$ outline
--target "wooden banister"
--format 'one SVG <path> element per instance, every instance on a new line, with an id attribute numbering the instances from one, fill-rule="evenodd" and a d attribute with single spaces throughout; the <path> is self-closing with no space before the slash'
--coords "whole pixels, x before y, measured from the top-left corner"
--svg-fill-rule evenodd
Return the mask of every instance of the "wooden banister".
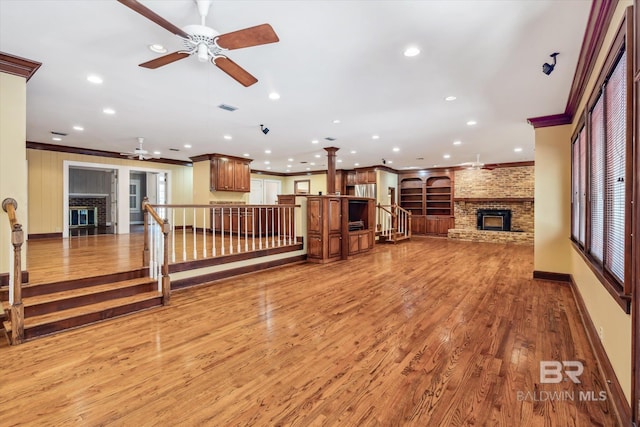
<path id="1" fill-rule="evenodd" d="M 12 285 L 9 294 L 11 330 L 11 343 L 15 345 L 24 342 L 24 309 L 22 301 L 22 272 L 21 249 L 24 242 L 24 235 L 21 224 L 17 223 L 17 218 L 16 211 L 18 206 L 16 200 L 11 198 L 5 198 L 2 203 L 2 208 L 8 215 L 11 228 L 11 243 L 14 249 L 13 258 L 12 271 L 13 275 L 12 280 Z"/>
<path id="2" fill-rule="evenodd" d="M 169 233 L 171 229 L 168 219 L 162 219 L 149 202 L 148 198 L 144 197 L 142 204 L 142 207 L 144 215 L 144 238 L 143 261 L 143 266 L 148 267 L 150 262 L 149 243 L 148 214 L 150 215 L 161 228 L 164 237 L 163 240 L 163 256 L 161 288 L 163 305 L 168 305 L 170 301 L 170 287 L 169 264 Z"/>

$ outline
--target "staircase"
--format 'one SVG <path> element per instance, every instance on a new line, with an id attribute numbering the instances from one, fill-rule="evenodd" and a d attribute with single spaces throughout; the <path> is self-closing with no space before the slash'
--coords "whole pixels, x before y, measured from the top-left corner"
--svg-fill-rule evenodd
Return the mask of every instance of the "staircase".
<path id="1" fill-rule="evenodd" d="M 377 204 L 377 219 L 378 221 L 376 234 L 379 243 L 396 243 L 403 240 L 407 240 L 411 238 L 411 229 L 412 217 L 410 212 L 397 205 L 385 205 Z"/>
<path id="2" fill-rule="evenodd" d="M 390 229 L 387 233 L 383 234 L 381 232 L 377 232 L 378 238 L 378 243 L 396 243 L 400 241 L 410 239 L 410 236 L 405 234 L 404 232 L 399 232 L 394 229 Z"/>
<path id="3" fill-rule="evenodd" d="M 158 291 L 157 281 L 150 279 L 146 274 L 149 269 L 138 269 L 132 271 L 58 282 L 34 285 L 23 285 L 22 290 L 22 298 L 24 309 L 24 339 L 27 340 L 119 316 L 162 305 L 162 293 Z M 11 328 L 7 288 L 0 288 L 0 300 L 3 301 L 4 327 L 7 337 L 11 337 Z"/>

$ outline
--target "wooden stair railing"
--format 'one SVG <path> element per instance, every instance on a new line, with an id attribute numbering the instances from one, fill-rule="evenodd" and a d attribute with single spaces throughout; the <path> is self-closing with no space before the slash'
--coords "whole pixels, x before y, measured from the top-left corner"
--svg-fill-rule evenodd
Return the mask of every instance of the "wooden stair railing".
<path id="1" fill-rule="evenodd" d="M 379 225 L 378 223 L 379 234 L 382 238 L 382 241 L 395 243 L 398 241 L 412 238 L 411 237 L 411 232 L 412 216 L 411 212 L 406 210 L 399 206 L 394 204 L 390 205 L 385 205 L 377 204 Z"/>
<path id="2" fill-rule="evenodd" d="M 14 249 L 10 264 L 9 279 L 9 295 L 11 330 L 11 343 L 15 345 L 24 342 L 24 309 L 22 301 L 22 266 L 21 251 L 24 240 L 24 235 L 21 224 L 18 223 L 16 214 L 17 206 L 17 200 L 10 198 L 5 198 L 2 203 L 3 210 L 8 214 L 11 231 L 11 243 Z"/>
<path id="3" fill-rule="evenodd" d="M 169 233 L 171 228 L 167 219 L 162 219 L 152 206 L 150 205 L 147 197 L 145 197 L 142 204 L 142 208 L 144 213 L 144 238 L 143 261 L 143 266 L 150 268 L 150 277 L 159 280 L 159 290 L 162 294 L 162 304 L 167 306 L 170 302 L 170 295 L 171 289 L 169 271 Z M 163 235 L 160 243 L 156 237 L 155 241 L 153 231 L 149 229 L 149 214 L 155 222 L 157 228 Z M 162 257 L 162 266 L 158 265 L 158 260 Z"/>

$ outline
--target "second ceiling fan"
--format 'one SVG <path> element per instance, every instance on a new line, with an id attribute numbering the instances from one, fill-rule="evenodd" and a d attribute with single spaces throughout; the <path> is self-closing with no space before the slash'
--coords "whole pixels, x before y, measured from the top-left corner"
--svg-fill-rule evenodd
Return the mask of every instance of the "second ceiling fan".
<path id="1" fill-rule="evenodd" d="M 185 50 L 174 52 L 139 65 L 143 67 L 153 69 L 169 64 L 195 54 L 201 62 L 210 61 L 219 68 L 244 86 L 247 87 L 257 82 L 256 78 L 244 69 L 223 54 L 225 51 L 278 42 L 279 39 L 272 27 L 268 23 L 224 34 L 220 34 L 213 29 L 205 25 L 205 20 L 212 0 L 196 0 L 197 5 L 201 20 L 201 25 L 190 25 L 181 29 L 160 16 L 136 0 L 116 0 L 148 19 L 183 39 L 185 44 Z"/>

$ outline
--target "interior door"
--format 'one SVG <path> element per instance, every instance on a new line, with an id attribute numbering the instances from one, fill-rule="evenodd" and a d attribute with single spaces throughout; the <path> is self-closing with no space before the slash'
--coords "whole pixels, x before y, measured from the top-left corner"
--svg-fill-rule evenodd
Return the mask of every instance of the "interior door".
<path id="1" fill-rule="evenodd" d="M 263 197 L 264 204 L 277 204 L 277 198 L 278 194 L 281 194 L 281 181 L 275 180 L 271 180 L 265 179 L 264 182 L 264 199 Z"/>
<path id="2" fill-rule="evenodd" d="M 250 204 L 264 204 L 264 199 L 263 180 L 257 179 L 251 179 L 250 184 Z"/>

